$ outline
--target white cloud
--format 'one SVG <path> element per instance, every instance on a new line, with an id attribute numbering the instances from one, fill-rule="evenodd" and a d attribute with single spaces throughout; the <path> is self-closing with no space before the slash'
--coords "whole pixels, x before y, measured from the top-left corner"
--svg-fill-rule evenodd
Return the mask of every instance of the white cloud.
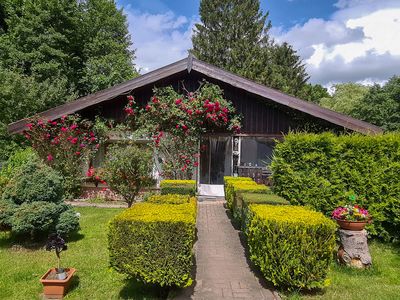
<path id="1" fill-rule="evenodd" d="M 174 62 L 187 56 L 192 44 L 191 43 L 192 28 L 196 20 L 194 17 L 190 20 L 184 16 L 177 16 L 171 11 L 159 14 L 152 14 L 135 10 L 128 6 L 123 8 L 128 18 L 129 28 L 136 51 L 136 58 L 135 62 L 142 74 L 147 72 Z"/>
<path id="2" fill-rule="evenodd" d="M 287 41 L 293 45 L 307 64 L 307 70 L 311 76 L 311 81 L 327 85 L 338 82 L 352 81 L 357 82 L 381 82 L 396 74 L 400 74 L 400 43 L 399 39 L 400 25 L 400 1 L 370 0 L 340 0 L 335 4 L 339 9 L 329 20 L 317 19 L 311 19 L 302 25 L 297 25 L 286 31 L 278 30 L 272 31 L 277 41 Z"/>

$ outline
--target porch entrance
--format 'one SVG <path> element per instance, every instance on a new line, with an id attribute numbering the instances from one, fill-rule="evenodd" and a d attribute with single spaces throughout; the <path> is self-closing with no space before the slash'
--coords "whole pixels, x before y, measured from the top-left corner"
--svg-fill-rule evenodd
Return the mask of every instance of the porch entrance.
<path id="1" fill-rule="evenodd" d="M 205 196 L 224 196 L 223 187 L 223 177 L 232 175 L 232 137 L 228 136 L 206 136 L 201 139 L 200 146 L 200 158 L 199 181 L 199 194 Z"/>

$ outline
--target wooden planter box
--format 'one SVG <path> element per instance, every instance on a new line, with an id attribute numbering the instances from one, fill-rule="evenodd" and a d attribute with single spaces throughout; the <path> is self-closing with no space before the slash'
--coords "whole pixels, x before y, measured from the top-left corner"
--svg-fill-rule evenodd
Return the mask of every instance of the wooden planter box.
<path id="1" fill-rule="evenodd" d="M 51 268 L 41 277 L 40 281 L 43 285 L 44 286 L 43 293 L 47 300 L 48 299 L 62 299 L 66 292 L 71 282 L 73 275 L 76 271 L 76 269 L 72 268 L 66 268 L 65 270 L 67 274 L 67 278 L 63 280 L 51 279 L 46 279 L 50 273 L 55 272 L 55 268 Z"/>

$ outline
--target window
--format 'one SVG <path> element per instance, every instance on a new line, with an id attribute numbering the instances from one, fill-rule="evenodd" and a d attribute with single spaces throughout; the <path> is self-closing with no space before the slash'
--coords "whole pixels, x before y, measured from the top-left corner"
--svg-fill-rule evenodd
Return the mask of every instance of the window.
<path id="1" fill-rule="evenodd" d="M 241 137 L 240 162 L 240 166 L 244 166 L 263 167 L 270 164 L 275 143 L 273 139 L 265 137 Z"/>

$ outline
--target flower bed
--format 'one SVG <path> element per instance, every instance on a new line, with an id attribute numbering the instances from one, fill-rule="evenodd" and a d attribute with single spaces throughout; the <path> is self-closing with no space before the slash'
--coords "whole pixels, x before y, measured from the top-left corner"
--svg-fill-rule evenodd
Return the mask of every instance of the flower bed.
<path id="1" fill-rule="evenodd" d="M 175 286 L 182 287 L 192 285 L 191 271 L 193 262 L 193 254 L 192 250 L 195 238 L 196 208 L 197 203 L 195 198 L 191 198 L 189 203 L 179 204 L 138 203 L 131 208 L 116 216 L 110 223 L 108 236 L 110 259 L 111 266 L 118 271 L 129 275 L 145 283 L 151 283 L 163 286 Z M 171 202 L 166 199 L 173 196 L 167 195 L 164 201 L 158 197 L 159 202 Z"/>

